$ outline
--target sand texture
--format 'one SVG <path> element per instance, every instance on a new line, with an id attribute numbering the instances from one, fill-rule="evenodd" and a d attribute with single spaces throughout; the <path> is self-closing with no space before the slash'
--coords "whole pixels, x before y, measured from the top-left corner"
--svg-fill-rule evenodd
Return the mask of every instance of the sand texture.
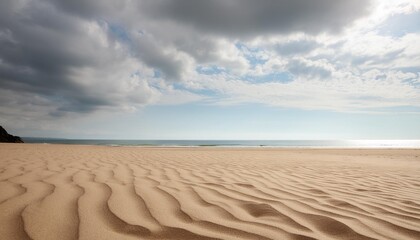
<path id="1" fill-rule="evenodd" d="M 0 144 L 0 240 L 18 239 L 61 240 L 73 239 L 314 239 L 420 239 L 420 150 L 346 150 L 229 148 L 155 148 L 21 144 Z"/>

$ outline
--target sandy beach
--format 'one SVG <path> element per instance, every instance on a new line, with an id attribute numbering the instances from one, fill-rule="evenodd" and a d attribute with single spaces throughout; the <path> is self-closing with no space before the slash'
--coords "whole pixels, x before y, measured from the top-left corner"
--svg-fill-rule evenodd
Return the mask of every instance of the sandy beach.
<path id="1" fill-rule="evenodd" d="M 420 150 L 399 149 L 295 149 L 261 148 L 165 148 L 22 144 L 0 144 L 0 238 L 4 240 L 20 239 L 198 239 L 420 239 Z"/>

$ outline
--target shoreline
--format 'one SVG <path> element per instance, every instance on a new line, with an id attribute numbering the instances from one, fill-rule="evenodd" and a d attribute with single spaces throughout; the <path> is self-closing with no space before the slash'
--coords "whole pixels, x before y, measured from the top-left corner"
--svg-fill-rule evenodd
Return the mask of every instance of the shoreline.
<path id="1" fill-rule="evenodd" d="M 162 149 L 201 149 L 232 149 L 256 150 L 260 149 L 262 150 L 266 149 L 291 150 L 420 150 L 420 146 L 418 147 L 370 147 L 350 146 L 346 147 L 340 146 L 223 146 L 219 145 L 215 146 L 181 146 L 173 145 L 175 146 L 157 145 L 119 145 L 87 144 L 73 144 L 51 143 L 23 143 L 26 145 L 43 146 L 47 145 L 58 146 L 75 146 L 98 147 L 116 147 L 129 148 Z M 22 144 L 20 143 L 0 143 L 0 145 L 5 144 Z"/>
<path id="2" fill-rule="evenodd" d="M 287 149 L 330 149 L 334 150 L 347 149 L 362 149 L 370 150 L 368 149 L 377 150 L 381 149 L 385 150 L 389 150 L 393 149 L 400 150 L 420 150 L 420 146 L 384 146 L 276 146 L 278 145 L 271 146 L 267 145 L 257 146 L 241 146 L 219 145 L 143 145 L 105 144 L 90 144 L 68 143 L 36 143 L 31 142 L 23 144 L 36 145 L 47 145 L 70 146 L 95 146 L 118 147 L 127 147 L 150 148 L 205 148 L 240 149 Z M 17 144 L 15 143 L 0 143 L 1 144 Z"/>

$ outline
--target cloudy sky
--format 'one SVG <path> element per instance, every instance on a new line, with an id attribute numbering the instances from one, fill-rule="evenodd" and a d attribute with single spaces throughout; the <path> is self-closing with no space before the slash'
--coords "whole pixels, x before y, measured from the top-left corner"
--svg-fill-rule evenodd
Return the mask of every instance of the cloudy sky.
<path id="1" fill-rule="evenodd" d="M 312 0 L 209 0 L 205 1 L 187 0 L 120 0 L 1 0 L 0 5 L 0 123 L 10 132 L 24 136 L 37 136 L 79 138 L 156 139 L 420 139 L 420 0 L 408 0 Z"/>

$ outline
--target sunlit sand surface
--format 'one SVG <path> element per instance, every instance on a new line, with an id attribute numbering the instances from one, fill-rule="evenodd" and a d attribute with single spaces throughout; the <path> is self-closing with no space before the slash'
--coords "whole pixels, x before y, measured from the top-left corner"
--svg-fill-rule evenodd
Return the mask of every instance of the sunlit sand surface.
<path id="1" fill-rule="evenodd" d="M 420 150 L 360 150 L 248 148 L 157 148 L 16 144 L 0 144 L 0 239 L 6 239 L 210 239 L 420 239 Z"/>

